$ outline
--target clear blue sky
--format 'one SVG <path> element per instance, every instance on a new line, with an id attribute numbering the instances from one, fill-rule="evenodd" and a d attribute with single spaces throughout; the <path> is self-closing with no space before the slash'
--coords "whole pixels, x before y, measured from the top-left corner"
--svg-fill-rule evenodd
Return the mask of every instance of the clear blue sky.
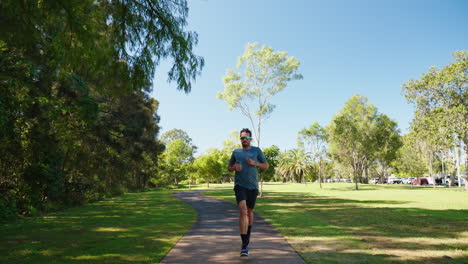
<path id="1" fill-rule="evenodd" d="M 229 68 L 235 69 L 237 59 L 243 52 L 247 42 L 258 42 L 279 51 L 286 51 L 301 61 L 300 71 L 304 79 L 290 82 L 286 88 L 271 100 L 277 107 L 262 128 L 262 148 L 276 145 L 282 150 L 295 148 L 297 132 L 316 121 L 325 127 L 353 94 L 362 94 L 383 113 L 398 122 L 402 134 L 406 134 L 413 115 L 413 106 L 408 103 L 402 94 L 401 85 L 411 79 L 417 79 L 432 66 L 444 66 L 452 61 L 451 52 L 468 48 L 468 1 L 460 0 L 396 0 L 380 1 L 330 0 L 324 1 L 306 0 L 189 0 L 188 29 L 199 33 L 199 42 L 194 51 L 205 58 L 205 66 L 202 73 L 194 83 L 190 95 L 177 91 L 175 85 L 167 83 L 168 62 L 163 62 L 156 72 L 152 96 L 160 102 L 158 113 L 161 117 L 161 134 L 175 128 L 186 131 L 201 154 L 209 148 L 219 148 L 231 131 L 251 126 L 248 119 L 235 110 L 229 112 L 225 102 L 216 98 L 216 93 L 224 89 L 221 79 Z"/>

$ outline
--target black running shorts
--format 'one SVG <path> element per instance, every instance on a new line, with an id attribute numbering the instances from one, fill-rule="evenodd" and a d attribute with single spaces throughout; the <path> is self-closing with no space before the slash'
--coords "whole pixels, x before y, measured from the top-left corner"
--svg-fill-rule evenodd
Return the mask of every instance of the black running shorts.
<path id="1" fill-rule="evenodd" d="M 257 196 L 259 195 L 258 189 L 249 190 L 249 189 L 242 187 L 238 185 L 235 185 L 234 189 L 237 202 L 238 205 L 240 201 L 245 200 L 248 208 L 253 209 L 255 205 Z"/>

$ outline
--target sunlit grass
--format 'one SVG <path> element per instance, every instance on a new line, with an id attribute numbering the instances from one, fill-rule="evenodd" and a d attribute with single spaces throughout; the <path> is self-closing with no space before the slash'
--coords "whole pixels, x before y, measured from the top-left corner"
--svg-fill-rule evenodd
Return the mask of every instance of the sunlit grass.
<path id="1" fill-rule="evenodd" d="M 13 223 L 0 225 L 0 263 L 127 263 L 158 263 L 184 234 L 190 229 L 195 220 L 196 214 L 192 208 L 174 198 L 171 190 L 130 193 L 123 196 L 39 217 L 19 220 Z"/>
<path id="2" fill-rule="evenodd" d="M 339 183 L 324 184 L 321 190 L 318 184 L 265 184 L 264 189 L 264 197 L 258 199 L 256 210 L 279 230 L 308 263 L 468 263 L 468 193 L 455 189 L 424 187 L 373 185 L 359 185 L 360 191 L 354 191 L 354 184 Z M 234 203 L 235 201 L 232 190 L 220 190 L 207 193 Z"/>

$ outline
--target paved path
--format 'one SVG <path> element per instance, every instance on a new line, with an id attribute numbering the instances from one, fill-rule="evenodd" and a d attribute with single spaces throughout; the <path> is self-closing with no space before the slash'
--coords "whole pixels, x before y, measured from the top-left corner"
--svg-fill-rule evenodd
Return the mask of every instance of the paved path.
<path id="1" fill-rule="evenodd" d="M 174 194 L 174 196 L 190 205 L 196 210 L 198 215 L 197 220 L 190 231 L 186 234 L 166 256 L 161 263 L 261 263 L 276 264 L 274 263 L 288 264 L 305 263 L 302 259 L 291 247 L 279 233 L 268 223 L 264 219 L 257 215 L 255 217 L 249 248 L 250 253 L 249 257 L 239 257 L 241 241 L 238 230 L 238 210 L 236 206 L 220 200 L 201 195 L 200 192 L 191 191 L 189 192 L 179 192 Z"/>

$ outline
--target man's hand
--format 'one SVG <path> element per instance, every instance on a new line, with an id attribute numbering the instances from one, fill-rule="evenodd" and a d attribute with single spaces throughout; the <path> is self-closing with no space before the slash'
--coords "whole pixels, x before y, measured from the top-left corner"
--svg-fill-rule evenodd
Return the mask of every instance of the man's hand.
<path id="1" fill-rule="evenodd" d="M 249 158 L 247 158 L 246 161 L 247 164 L 251 166 L 257 166 L 257 162 L 256 162 L 253 160 Z"/>
<path id="2" fill-rule="evenodd" d="M 259 163 L 254 161 L 254 160 L 248 158 L 247 157 L 246 162 L 248 165 L 257 167 L 261 169 L 262 170 L 267 170 L 269 166 L 268 163 L 269 162 Z"/>
<path id="3" fill-rule="evenodd" d="M 231 171 L 241 171 L 242 169 L 242 164 L 241 166 L 240 162 L 236 162 L 235 164 L 231 165 L 228 166 L 228 170 Z"/>

